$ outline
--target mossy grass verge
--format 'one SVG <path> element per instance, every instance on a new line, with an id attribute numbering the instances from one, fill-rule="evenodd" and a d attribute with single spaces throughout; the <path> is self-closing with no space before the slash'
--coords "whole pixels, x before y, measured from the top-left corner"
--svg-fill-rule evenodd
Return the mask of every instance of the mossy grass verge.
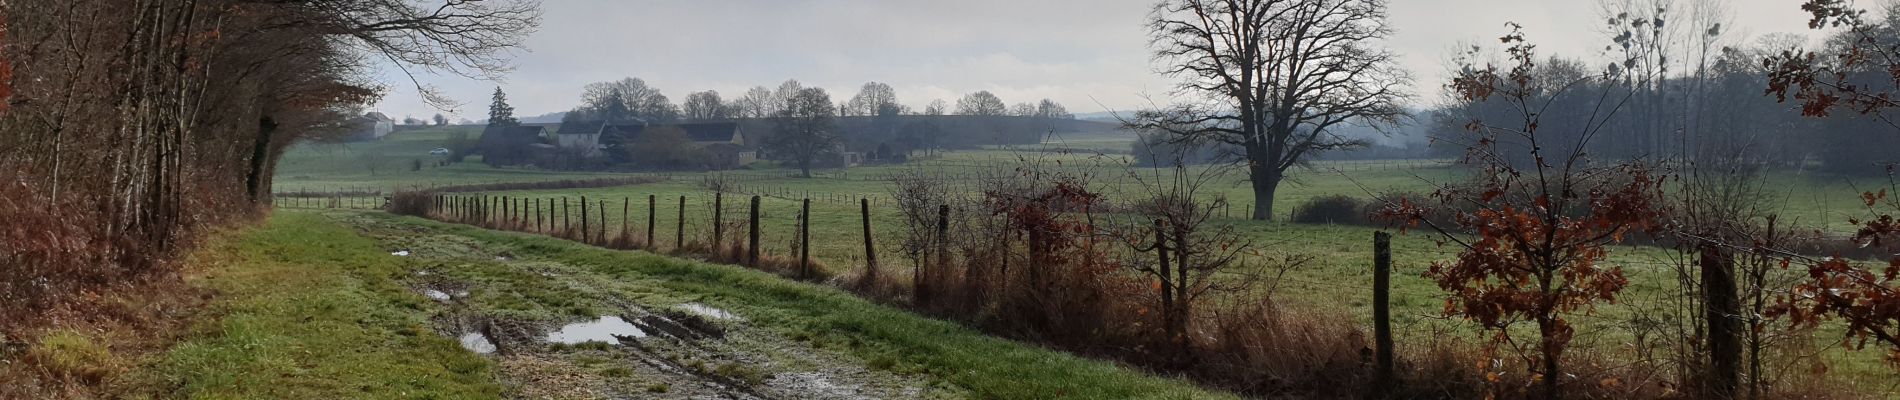
<path id="1" fill-rule="evenodd" d="M 190 280 L 218 292 L 206 318 L 152 367 L 159 397 L 321 399 L 439 398 L 444 399 L 499 398 L 503 388 L 492 380 L 491 361 L 462 349 L 455 341 L 431 332 L 427 300 L 403 287 L 397 280 L 408 270 L 405 259 L 392 256 L 375 242 L 319 215 L 284 211 L 271 218 L 264 226 L 208 246 L 210 266 Z"/>

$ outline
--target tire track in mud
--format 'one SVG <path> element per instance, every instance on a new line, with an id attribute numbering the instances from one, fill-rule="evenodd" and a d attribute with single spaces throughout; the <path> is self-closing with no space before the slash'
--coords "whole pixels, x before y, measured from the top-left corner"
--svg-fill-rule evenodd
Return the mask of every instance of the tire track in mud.
<path id="1" fill-rule="evenodd" d="M 962 394 L 930 384 L 925 378 L 866 368 L 864 361 L 751 325 L 744 315 L 697 302 L 667 300 L 692 297 L 693 293 L 666 293 L 665 289 L 625 282 L 557 261 L 516 259 L 504 247 L 465 237 L 427 232 L 377 219 L 360 217 L 347 219 L 358 230 L 385 243 L 395 257 L 409 257 L 417 267 L 406 280 L 411 288 L 440 306 L 433 320 L 435 331 L 495 360 L 497 379 L 510 387 L 511 398 L 900 399 L 905 398 L 963 398 Z M 579 328 L 584 339 L 553 337 Z"/>

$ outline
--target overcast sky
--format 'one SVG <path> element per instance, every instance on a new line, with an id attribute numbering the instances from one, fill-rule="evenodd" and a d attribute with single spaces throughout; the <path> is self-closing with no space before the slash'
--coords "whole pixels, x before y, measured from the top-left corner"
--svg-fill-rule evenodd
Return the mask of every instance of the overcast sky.
<path id="1" fill-rule="evenodd" d="M 1052 98 L 1076 113 L 1135 108 L 1167 98 L 1173 80 L 1153 72 L 1143 24 L 1153 0 L 757 0 L 543 0 L 544 22 L 516 58 L 516 69 L 499 83 L 448 76 L 419 77 L 464 103 L 454 117 L 483 120 L 489 96 L 497 85 L 507 91 L 519 117 L 568 110 L 577 104 L 582 86 L 589 83 L 638 76 L 678 103 L 690 92 L 712 89 L 731 99 L 757 84 L 772 87 L 789 78 L 828 89 L 836 101 L 850 97 L 867 80 L 892 84 L 902 102 L 918 109 L 935 98 L 953 103 L 964 93 L 988 89 L 1010 104 Z M 1604 61 L 1601 8 L 1596 0 L 1392 0 L 1389 20 L 1397 31 L 1389 42 L 1414 76 L 1421 103 L 1437 99 L 1449 54 L 1462 43 L 1493 44 L 1508 22 L 1520 22 L 1542 53 Z M 1798 0 L 1727 0 L 1737 33 L 1753 36 L 1782 32 L 1808 34 Z M 427 117 L 439 112 L 420 103 L 406 79 L 384 72 L 391 93 L 374 108 L 394 116 Z"/>

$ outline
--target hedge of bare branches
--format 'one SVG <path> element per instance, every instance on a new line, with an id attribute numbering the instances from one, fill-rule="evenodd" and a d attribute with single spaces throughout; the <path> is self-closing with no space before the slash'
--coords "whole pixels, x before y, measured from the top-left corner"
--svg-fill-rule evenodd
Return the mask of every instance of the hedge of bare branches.
<path id="1" fill-rule="evenodd" d="M 203 227 L 254 215 L 269 199 L 273 164 L 292 142 L 333 138 L 352 128 L 350 121 L 386 90 L 368 79 L 370 62 L 394 61 L 397 66 L 471 74 L 499 72 L 508 53 L 539 21 L 538 4 L 531 0 L 460 2 L 425 7 L 403 0 L 295 0 L 264 2 L 229 0 L 13 0 L 0 3 L 0 139 L 0 235 L 8 238 L 0 250 L 0 305 L 0 335 L 38 324 L 38 314 L 79 293 L 161 271 Z"/>

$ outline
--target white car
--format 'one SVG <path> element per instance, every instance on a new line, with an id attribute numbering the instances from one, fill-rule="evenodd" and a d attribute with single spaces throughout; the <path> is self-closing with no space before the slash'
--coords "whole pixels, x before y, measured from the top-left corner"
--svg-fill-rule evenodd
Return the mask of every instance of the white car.
<path id="1" fill-rule="evenodd" d="M 451 150 L 444 148 L 437 148 L 430 151 L 429 154 L 437 156 L 446 156 L 452 154 Z"/>

